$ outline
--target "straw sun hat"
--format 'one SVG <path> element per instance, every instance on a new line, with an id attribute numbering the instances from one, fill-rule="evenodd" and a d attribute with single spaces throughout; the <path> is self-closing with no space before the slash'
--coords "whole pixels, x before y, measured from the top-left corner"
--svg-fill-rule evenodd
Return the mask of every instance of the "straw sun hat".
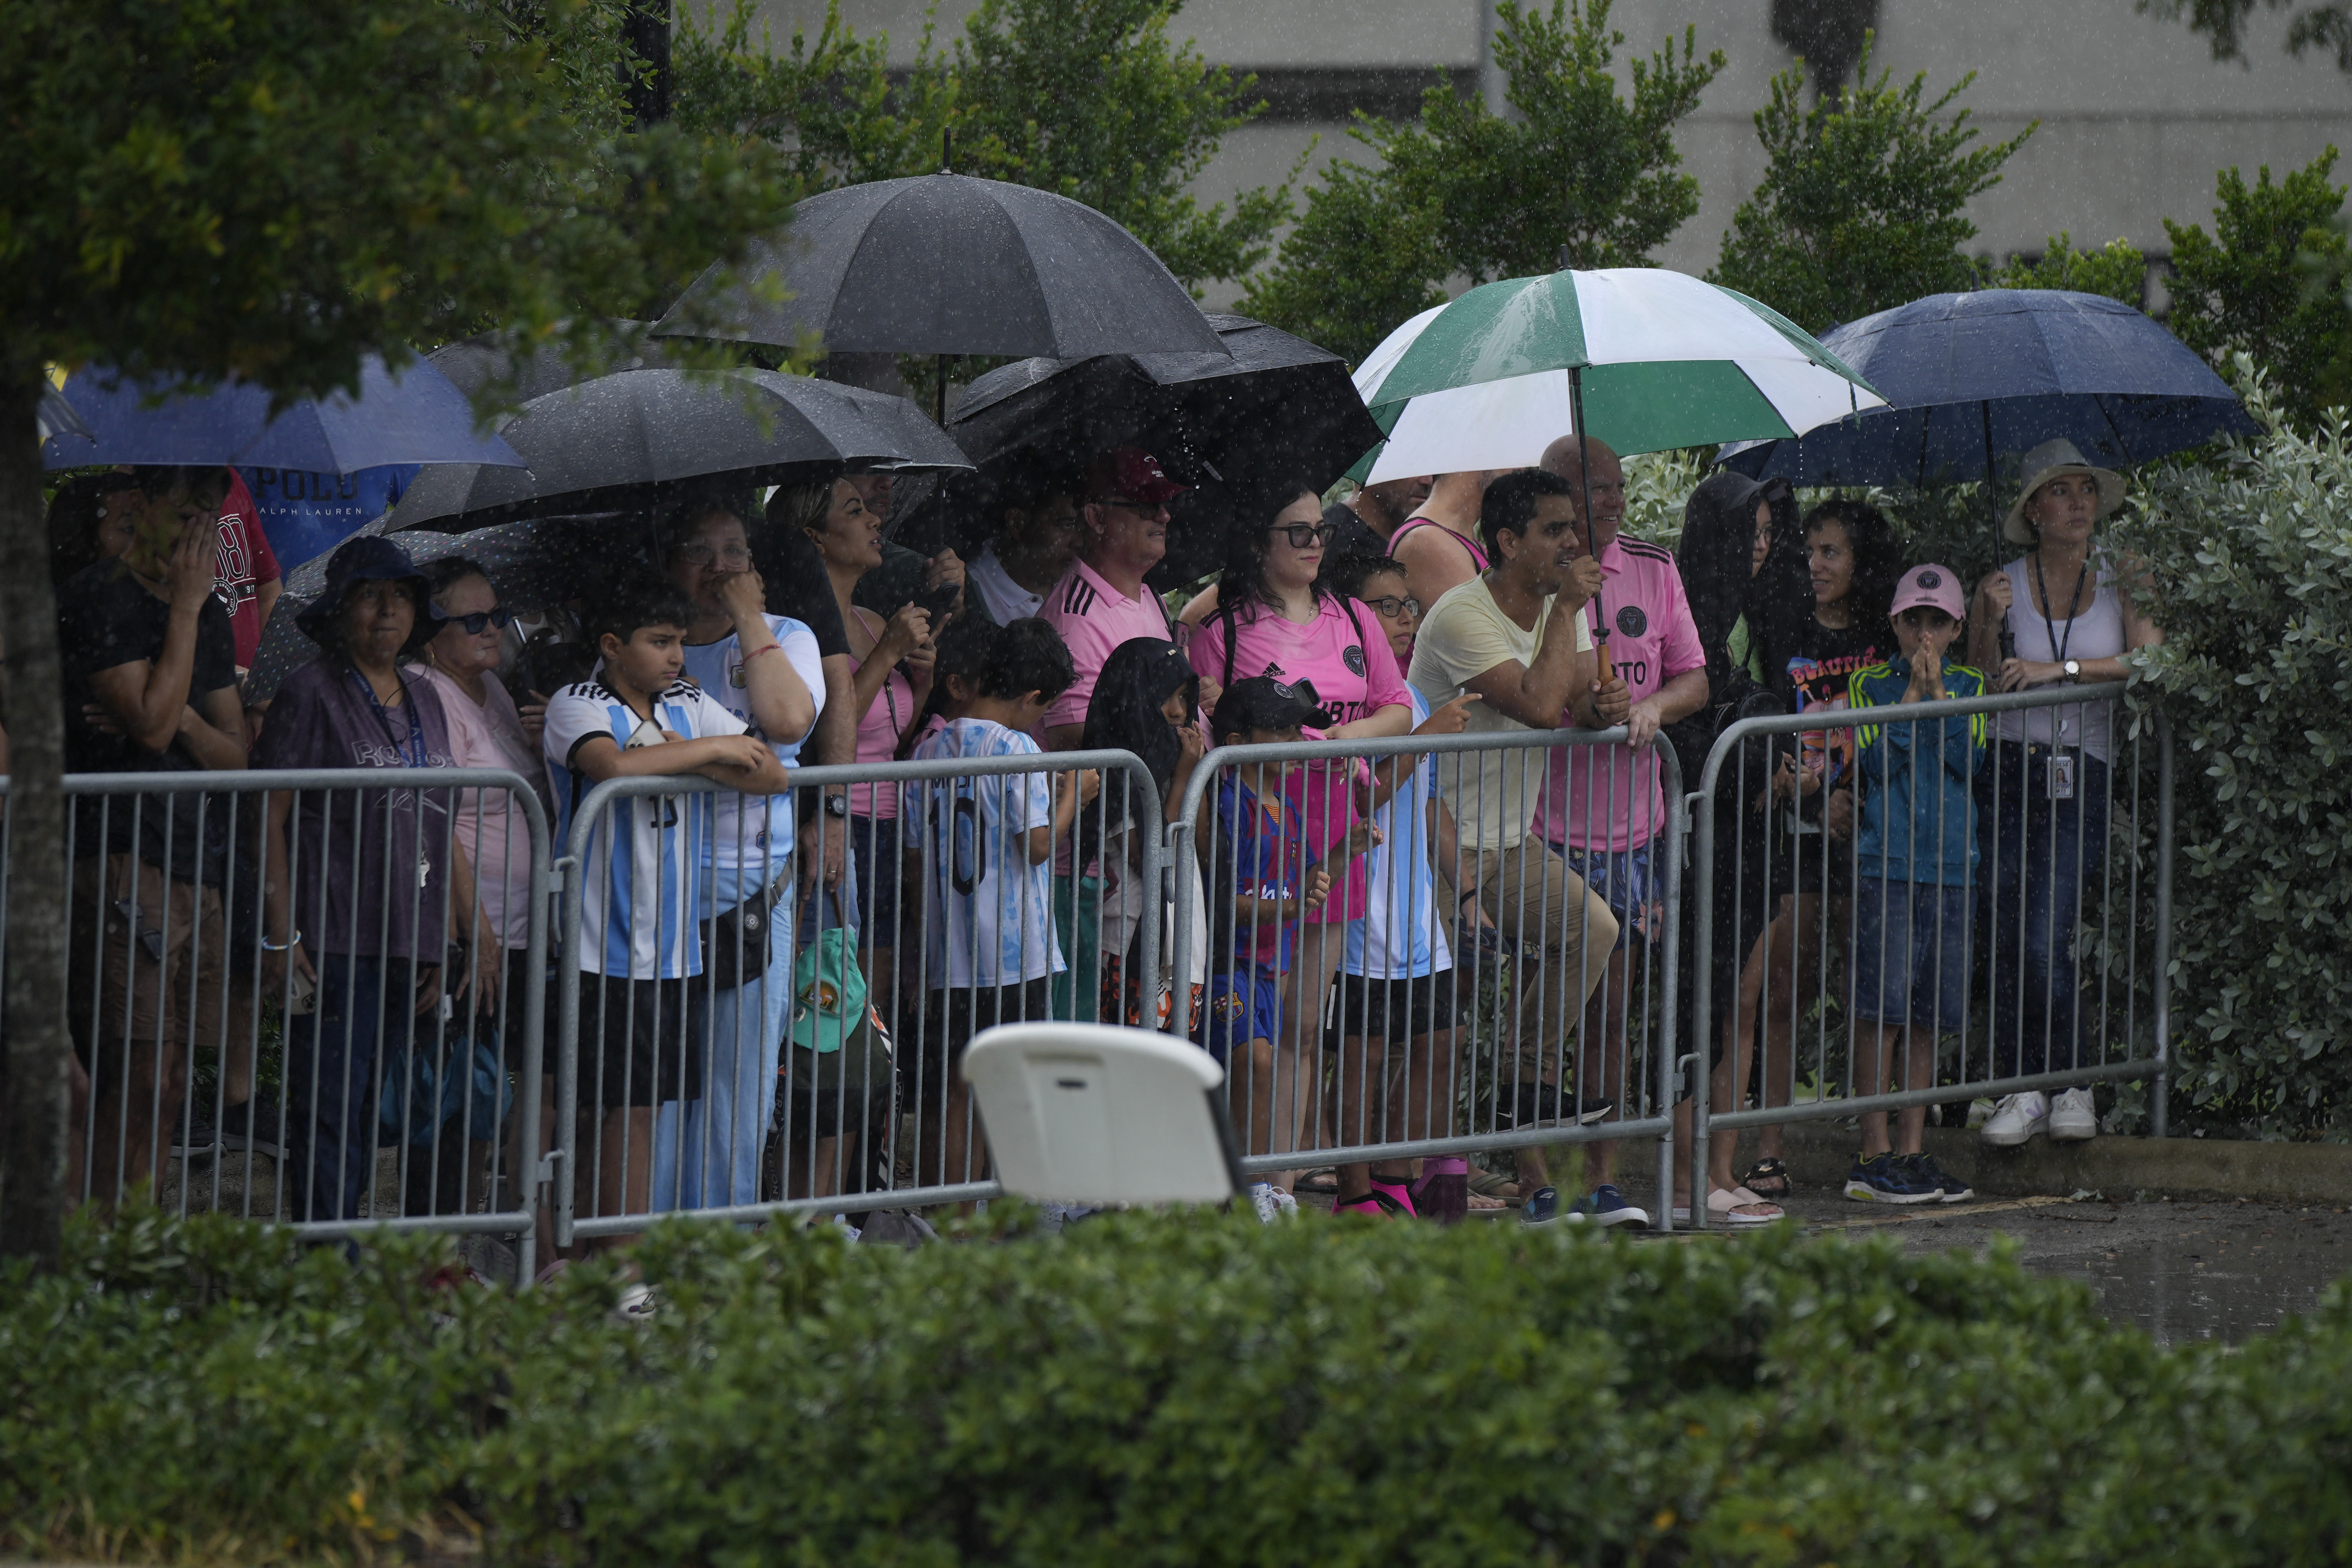
<path id="1" fill-rule="evenodd" d="M 2070 440 L 2060 438 L 2046 442 L 2027 453 L 2021 462 L 2023 480 L 2019 496 L 2006 516 L 2003 531 L 2008 542 L 2030 546 L 2037 542 L 2037 532 L 2024 515 L 2025 503 L 2045 482 L 2066 474 L 2090 475 L 2099 487 L 2096 517 L 2103 519 L 2116 510 L 2124 497 L 2125 479 L 2119 472 L 2089 465 Z"/>

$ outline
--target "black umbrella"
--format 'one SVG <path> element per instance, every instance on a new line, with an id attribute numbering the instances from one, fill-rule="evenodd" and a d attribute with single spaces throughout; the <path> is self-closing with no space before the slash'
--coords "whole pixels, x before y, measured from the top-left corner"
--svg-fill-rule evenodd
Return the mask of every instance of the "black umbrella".
<path id="1" fill-rule="evenodd" d="M 712 267 L 654 328 L 656 335 L 696 336 L 795 347 L 814 337 L 826 351 L 1070 357 L 1141 352 L 1223 353 L 1215 333 L 1186 290 L 1147 247 L 1113 220 L 1075 201 L 1037 189 L 945 173 L 857 184 L 813 196 L 793 208 L 787 237 L 758 244 L 741 268 Z M 779 303 L 761 302 L 738 278 L 770 276 L 782 284 L 786 297 Z"/>
<path id="2" fill-rule="evenodd" d="M 740 367 L 707 375 L 656 368 L 617 373 L 546 395 L 529 403 L 500 432 L 529 466 L 524 471 L 456 465 L 423 473 L 391 514 L 395 530 L 464 518 L 475 525 L 493 520 L 652 503 L 664 487 L 698 479 L 725 479 L 744 485 L 774 483 L 803 475 L 814 465 L 966 462 L 932 430 L 928 446 L 912 436 L 917 411 L 880 417 L 871 395 L 808 378 Z"/>
<path id="3" fill-rule="evenodd" d="M 465 555 L 481 566 L 507 608 L 526 616 L 595 594 L 612 563 L 635 559 L 641 530 L 635 519 L 603 514 L 585 518 L 549 518 L 504 524 L 457 535 L 415 529 L 399 535 L 398 542 L 419 567 L 452 555 Z M 297 626 L 295 617 L 323 592 L 330 552 L 304 563 L 286 578 L 283 597 L 274 605 L 244 689 L 247 704 L 269 700 L 289 673 L 318 656 L 319 647 Z M 390 532 L 393 518 L 390 513 L 356 531 L 355 536 Z"/>

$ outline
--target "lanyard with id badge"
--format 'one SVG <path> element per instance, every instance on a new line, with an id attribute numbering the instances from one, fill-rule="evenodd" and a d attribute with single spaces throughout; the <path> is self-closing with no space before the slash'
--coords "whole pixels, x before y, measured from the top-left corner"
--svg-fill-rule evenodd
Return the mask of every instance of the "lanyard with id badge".
<path id="1" fill-rule="evenodd" d="M 2091 568 L 2087 560 L 2079 566 L 2066 624 L 2063 640 L 2050 614 L 2050 601 L 2038 549 L 2032 554 L 2034 574 L 2045 630 L 2057 664 L 2065 668 L 2073 627 L 2081 608 L 2081 595 Z M 2046 772 L 2048 799 L 2071 800 L 2075 796 L 2077 755 L 2074 749 L 2056 745 L 2055 741 L 2063 729 L 2064 721 L 2054 710 L 2053 715 L 2053 746 Z"/>

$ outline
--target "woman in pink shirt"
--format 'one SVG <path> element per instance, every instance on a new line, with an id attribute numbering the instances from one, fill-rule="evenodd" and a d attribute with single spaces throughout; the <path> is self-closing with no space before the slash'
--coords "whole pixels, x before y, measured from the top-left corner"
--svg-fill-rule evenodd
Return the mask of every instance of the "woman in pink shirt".
<path id="1" fill-rule="evenodd" d="M 859 579 L 880 566 L 882 518 L 866 509 L 857 489 L 847 478 L 790 491 L 784 515 L 814 543 L 831 584 L 855 668 L 850 703 L 856 725 L 856 760 L 861 763 L 892 762 L 902 736 L 928 700 L 937 652 L 928 612 L 912 603 L 901 606 L 886 621 L 850 602 Z M 899 791 L 895 784 L 856 784 L 848 791 L 850 840 L 856 865 L 855 885 L 866 977 L 887 1014 L 895 987 L 895 951 L 900 921 Z"/>
<path id="2" fill-rule="evenodd" d="M 1317 702 L 1339 721 L 1313 738 L 1339 741 L 1405 735 L 1412 727 L 1411 699 L 1381 621 L 1370 607 L 1334 594 L 1318 580 L 1325 554 L 1337 531 L 1323 521 L 1320 497 L 1302 480 L 1270 490 L 1281 506 L 1265 524 L 1237 528 L 1217 590 L 1219 608 L 1189 640 L 1189 659 L 1204 682 L 1223 688 L 1239 679 L 1265 676 L 1287 684 L 1310 683 Z M 1343 957 L 1345 923 L 1363 917 L 1369 902 L 1360 858 L 1343 866 L 1327 865 L 1332 894 L 1301 929 L 1287 979 L 1284 1019 L 1304 1083 L 1320 1083 L 1318 1060 L 1323 1005 Z M 1369 772 L 1360 760 L 1309 764 L 1291 776 L 1312 858 L 1345 839 L 1363 809 L 1356 785 L 1370 786 Z"/>

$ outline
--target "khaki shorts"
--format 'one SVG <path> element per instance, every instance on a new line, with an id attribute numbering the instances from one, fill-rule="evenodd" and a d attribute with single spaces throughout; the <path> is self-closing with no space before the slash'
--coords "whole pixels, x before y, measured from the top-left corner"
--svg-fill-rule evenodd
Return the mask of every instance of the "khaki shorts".
<path id="1" fill-rule="evenodd" d="M 169 879 L 163 870 L 127 852 L 84 858 L 75 867 L 68 1017 L 79 1029 L 89 1029 L 95 1014 L 94 1048 L 121 1047 L 126 1031 L 133 1050 L 161 1039 L 175 1044 L 251 1049 L 255 980 L 249 968 L 233 986 L 221 891 Z"/>
<path id="2" fill-rule="evenodd" d="M 1561 1081 L 1568 1041 L 1590 996 L 1601 984 L 1620 931 L 1617 918 L 1560 857 L 1539 839 L 1529 836 L 1514 846 L 1476 851 L 1465 888 L 1444 889 L 1452 909 L 1474 892 L 1502 936 L 1518 949 L 1516 989 L 1510 1005 L 1516 1016 L 1512 1076 L 1519 1081 Z M 1456 964 L 1466 969 L 1475 960 L 1457 953 Z"/>

